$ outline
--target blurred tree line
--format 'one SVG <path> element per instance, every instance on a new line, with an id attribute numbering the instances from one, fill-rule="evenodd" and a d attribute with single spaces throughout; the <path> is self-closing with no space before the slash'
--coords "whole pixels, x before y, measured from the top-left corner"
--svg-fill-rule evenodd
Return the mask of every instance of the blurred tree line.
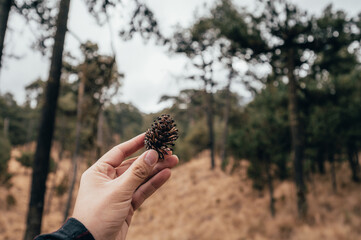
<path id="1" fill-rule="evenodd" d="M 97 56 L 97 46 L 91 43 L 85 43 L 74 33 L 68 28 L 68 17 L 70 5 L 70 0 L 51 1 L 47 0 L 32 0 L 26 1 L 0 0 L 0 64 L 3 56 L 5 35 L 8 28 L 8 17 L 11 12 L 16 12 L 26 19 L 29 29 L 34 24 L 38 30 L 36 41 L 33 45 L 34 49 L 40 50 L 44 55 L 50 55 L 50 66 L 48 79 L 42 88 L 37 88 L 43 84 L 39 80 L 29 87 L 38 93 L 35 97 L 39 100 L 36 104 L 36 108 L 39 112 L 36 145 L 32 166 L 33 169 L 29 207 L 27 217 L 27 225 L 24 239 L 32 239 L 40 233 L 43 215 L 47 176 L 49 171 L 50 157 L 50 151 L 54 137 L 56 122 L 59 115 L 58 101 L 63 100 L 66 104 L 71 104 L 72 93 L 68 93 L 64 99 L 59 99 L 60 91 L 62 87 L 61 76 L 76 74 L 79 79 L 76 88 L 77 94 L 75 132 L 74 143 L 75 147 L 72 153 L 73 175 L 69 189 L 68 199 L 63 219 L 67 218 L 72 202 L 72 195 L 77 173 L 78 157 L 82 146 L 87 147 L 95 142 L 93 136 L 97 135 L 97 156 L 101 155 L 102 131 L 104 119 L 103 107 L 112 96 L 109 92 L 116 94 L 119 86 L 118 78 L 122 76 L 116 69 L 116 60 L 114 46 L 112 42 L 113 56 Z M 129 22 L 118 31 L 122 39 L 129 40 L 138 32 L 144 39 L 149 39 L 154 36 L 160 44 L 166 43 L 160 33 L 152 12 L 144 3 L 134 0 Z M 123 2 L 119 0 L 84 0 L 89 12 L 100 26 L 109 25 L 111 39 L 113 34 L 109 18 L 109 11 L 116 9 Z M 63 58 L 65 39 L 67 32 L 71 33 L 73 37 L 80 42 L 80 47 L 83 53 L 84 63 L 77 65 L 67 65 Z M 9 145 L 6 140 L 10 118 L 4 117 L 4 135 L 1 140 L 5 148 L 2 168 L 5 172 L 9 154 Z M 69 124 L 70 112 L 75 110 L 69 105 L 62 107 L 65 117 L 59 117 L 65 126 L 61 134 L 64 143 L 66 129 L 74 133 Z M 82 132 L 88 131 L 84 143 L 84 137 Z M 91 98 L 85 98 L 86 92 Z M 85 113 L 89 118 L 84 118 Z M 39 96 L 40 92 L 44 97 Z M 62 144 L 61 149 L 66 145 Z"/>
<path id="2" fill-rule="evenodd" d="M 297 204 L 299 216 L 304 218 L 307 213 L 307 191 L 306 176 L 316 173 L 326 174 L 326 162 L 332 177 L 332 188 L 337 191 L 336 163 L 347 162 L 350 169 L 350 176 L 354 182 L 361 182 L 359 155 L 361 147 L 361 73 L 360 63 L 361 15 L 351 17 L 329 5 L 319 15 L 312 15 L 286 0 L 258 0 L 256 11 L 238 8 L 231 0 L 220 0 L 203 16 L 198 16 L 189 28 L 178 27 L 172 37 L 166 38 L 161 34 L 153 14 L 146 5 L 138 1 L 130 22 L 119 32 L 123 40 L 130 40 L 136 32 L 146 39 L 155 37 L 158 44 L 167 45 L 171 54 L 182 54 L 189 59 L 187 75 L 181 76 L 184 81 L 197 81 L 201 87 L 194 89 L 184 89 L 176 96 L 165 95 L 159 100 L 169 102 L 170 106 L 159 113 L 145 114 L 131 104 L 111 101 L 119 92 L 123 75 L 117 68 L 115 55 L 107 56 L 99 54 L 97 45 L 90 42 L 81 43 L 82 59 L 77 61 L 67 55 L 53 66 L 62 69 L 61 79 L 59 71 L 59 94 L 53 102 L 55 130 L 53 139 L 59 144 L 59 161 L 63 158 L 64 152 L 72 153 L 74 175 L 68 187 L 69 198 L 64 215 L 66 219 L 70 207 L 79 156 L 86 154 L 91 163 L 112 146 L 147 130 L 153 119 L 162 113 L 170 113 L 176 121 L 181 134 L 174 151 L 183 162 L 195 158 L 200 151 L 210 149 L 210 168 L 219 166 L 224 170 L 231 161 L 235 170 L 243 158 L 249 161 L 248 176 L 252 179 L 255 189 L 268 188 L 270 196 L 270 210 L 272 215 L 276 214 L 273 186 L 274 180 L 294 179 L 297 191 Z M 41 128 L 48 113 L 41 112 L 48 103 L 49 82 L 37 79 L 26 87 L 27 98 L 24 104 L 18 105 L 11 94 L 0 95 L 0 126 L 3 130 L 0 135 L 0 181 L 8 181 L 11 176 L 5 177 L 11 147 L 38 140 L 42 137 Z M 116 6 L 116 1 L 86 1 L 91 12 L 101 25 L 107 23 L 107 9 Z M 24 5 L 22 9 L 19 4 L 15 6 L 23 14 L 31 12 L 33 5 Z M 49 165 L 49 154 L 42 159 Z M 30 16 L 42 16 L 38 10 Z M 244 94 L 251 94 L 251 99 L 247 100 Z M 54 23 L 52 19 L 40 24 Z M 43 169 L 46 178 L 48 167 Z"/>
<path id="3" fill-rule="evenodd" d="M 300 217 L 306 217 L 307 207 L 305 175 L 317 169 L 323 174 L 325 170 L 324 164 L 327 160 L 331 166 L 332 184 L 334 191 L 338 190 L 335 172 L 335 161 L 349 161 L 353 181 L 360 182 L 360 170 L 358 156 L 360 148 L 360 78 L 360 15 L 352 18 L 342 11 L 333 9 L 332 5 L 327 6 L 320 15 L 311 15 L 297 6 L 284 0 L 273 1 L 269 0 L 258 1 L 256 10 L 252 12 L 236 7 L 230 0 L 223 0 L 214 6 L 208 15 L 198 18 L 191 27 L 179 30 L 175 33 L 171 50 L 178 53 L 184 53 L 194 65 L 194 74 L 187 79 L 204 81 L 203 96 L 205 115 L 208 120 L 224 117 L 224 129 L 220 123 L 217 127 L 225 133 L 229 127 L 231 134 L 227 139 L 212 135 L 212 124 L 208 124 L 208 146 L 211 150 L 211 160 L 216 149 L 212 144 L 215 139 L 223 139 L 222 146 L 226 145 L 236 159 L 244 158 L 250 160 L 249 176 L 254 179 L 254 187 L 261 188 L 267 183 L 271 197 L 270 208 L 273 215 L 275 214 L 272 180 L 275 178 L 284 179 L 291 175 L 296 183 L 298 212 Z M 239 84 L 253 93 L 253 100 L 245 106 L 238 108 L 239 115 L 237 124 L 228 123 L 228 108 L 224 106 L 224 112 L 219 116 L 215 111 L 217 103 L 211 102 L 218 86 L 226 92 L 225 99 L 230 97 L 229 85 L 235 74 L 240 79 Z M 214 74 L 217 70 L 217 64 L 223 64 L 228 73 L 228 84 Z M 247 62 L 246 72 L 238 73 L 235 65 L 229 64 L 235 61 Z"/>

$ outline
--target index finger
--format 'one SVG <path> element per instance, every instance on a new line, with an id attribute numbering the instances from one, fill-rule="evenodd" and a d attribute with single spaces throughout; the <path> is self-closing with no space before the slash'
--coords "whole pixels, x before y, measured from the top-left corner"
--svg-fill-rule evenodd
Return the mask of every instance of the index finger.
<path id="1" fill-rule="evenodd" d="M 145 133 L 143 133 L 125 142 L 114 147 L 109 151 L 102 156 L 102 157 L 97 161 L 106 163 L 114 167 L 118 167 L 123 161 L 124 159 L 140 149 L 144 146 L 144 141 Z"/>

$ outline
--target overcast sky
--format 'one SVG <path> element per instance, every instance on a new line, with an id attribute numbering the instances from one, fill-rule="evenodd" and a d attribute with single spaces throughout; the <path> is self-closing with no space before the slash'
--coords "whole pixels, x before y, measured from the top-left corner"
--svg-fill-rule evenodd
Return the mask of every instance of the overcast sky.
<path id="1" fill-rule="evenodd" d="M 117 98 L 124 102 L 131 102 L 142 111 L 147 113 L 161 110 L 166 105 L 157 103 L 163 94 L 177 94 L 179 90 L 191 85 L 191 83 L 185 84 L 176 80 L 176 76 L 182 75 L 185 70 L 186 59 L 181 56 L 170 56 L 164 47 L 157 46 L 151 41 L 146 43 L 138 37 L 128 42 L 121 41 L 117 34 L 122 21 L 118 14 L 114 13 L 112 18 L 113 40 L 116 50 L 118 67 L 125 75 L 121 92 Z M 38 78 L 47 79 L 49 67 L 49 60 L 30 48 L 31 44 L 35 40 L 33 32 L 37 29 L 30 29 L 21 17 L 11 13 L 8 26 L 10 30 L 7 32 L 5 53 L 21 56 L 20 60 L 4 57 L 3 62 L 3 67 L 0 71 L 0 93 L 11 92 L 21 104 L 25 98 L 24 86 Z M 194 18 L 196 8 L 200 14 L 205 10 L 204 3 L 211 7 L 215 0 L 147 0 L 146 2 L 153 11 L 160 25 L 162 31 L 167 35 L 171 34 L 174 26 L 179 23 L 183 26 L 189 26 Z M 85 6 L 81 0 L 72 0 L 68 25 L 71 31 L 76 33 L 84 41 L 89 40 L 98 43 L 101 54 L 111 54 L 109 28 L 106 26 L 98 27 L 93 17 L 89 15 Z M 299 1 L 293 0 L 311 13 L 320 13 L 325 6 L 332 2 L 337 9 L 342 9 L 348 12 L 350 16 L 354 16 L 361 11 L 361 0 L 335 0 L 331 1 L 321 0 L 305 0 Z M 71 35 L 67 33 L 65 49 L 75 55 L 80 57 L 79 44 Z M 255 1 L 249 0 L 238 0 L 234 3 L 252 8 Z M 130 0 L 123 1 L 126 7 Z"/>

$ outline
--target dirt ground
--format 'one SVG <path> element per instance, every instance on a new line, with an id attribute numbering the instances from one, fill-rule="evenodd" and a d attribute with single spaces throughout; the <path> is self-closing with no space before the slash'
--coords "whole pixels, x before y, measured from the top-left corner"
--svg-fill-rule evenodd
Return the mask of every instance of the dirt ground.
<path id="1" fill-rule="evenodd" d="M 242 162 L 240 169 L 232 175 L 225 173 L 218 169 L 211 171 L 207 153 L 203 153 L 193 160 L 174 169 L 171 179 L 135 213 L 129 233 L 128 239 L 137 240 L 145 239 L 150 240 L 180 240 L 207 239 L 216 240 L 220 239 L 235 240 L 251 239 L 258 240 L 264 239 L 317 240 L 323 239 L 332 240 L 348 240 L 361 239 L 361 185 L 350 181 L 350 173 L 346 164 L 339 164 L 337 174 L 338 191 L 333 193 L 329 174 L 311 176 L 307 183 L 309 191 L 307 197 L 309 204 L 309 213 L 306 221 L 297 221 L 297 214 L 294 184 L 290 181 L 275 184 L 276 210 L 276 217 L 272 218 L 269 211 L 269 200 L 268 191 L 260 192 L 252 189 L 252 183 L 246 176 L 247 162 Z M 21 166 L 15 159 L 23 149 L 14 149 L 9 168 L 14 175 L 11 188 L 0 187 L 0 239 L 9 240 L 22 239 L 25 228 L 25 220 L 29 195 L 30 178 L 31 174 L 30 170 Z M 55 231 L 61 225 L 67 194 L 61 196 L 54 195 L 50 209 L 46 203 L 45 208 L 47 212 L 44 217 L 43 232 Z M 55 181 L 57 185 L 67 176 L 71 173 L 70 158 L 61 162 Z M 5 198 L 10 194 L 16 198 L 16 206 L 9 206 Z M 50 174 L 48 181 L 48 188 L 52 185 L 54 174 Z M 86 168 L 86 164 L 82 164 L 79 173 Z M 57 154 L 52 153 L 55 160 Z"/>

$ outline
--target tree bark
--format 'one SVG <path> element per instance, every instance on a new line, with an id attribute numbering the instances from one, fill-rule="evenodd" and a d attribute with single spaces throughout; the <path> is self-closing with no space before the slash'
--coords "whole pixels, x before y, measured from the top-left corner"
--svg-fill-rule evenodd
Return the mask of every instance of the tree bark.
<path id="1" fill-rule="evenodd" d="M 324 149 L 320 147 L 319 147 L 317 151 L 317 161 L 318 169 L 320 174 L 325 174 L 324 157 Z"/>
<path id="2" fill-rule="evenodd" d="M 356 148 L 354 151 L 354 160 L 356 172 L 356 175 L 358 175 L 360 181 L 360 169 L 359 156 L 358 152 L 359 152 Z"/>
<path id="3" fill-rule="evenodd" d="M 205 88 L 205 92 L 207 104 L 206 113 L 208 130 L 209 134 L 209 139 L 208 146 L 210 150 L 211 164 L 211 169 L 213 170 L 215 167 L 215 160 L 214 137 L 213 118 L 213 94 L 210 90 L 209 94 Z"/>
<path id="4" fill-rule="evenodd" d="M 352 181 L 356 182 L 360 182 L 360 167 L 357 154 L 357 151 L 354 151 L 352 147 L 348 147 L 347 154 L 348 152 L 348 159 L 350 167 L 352 174 L 352 178 L 351 176 Z"/>
<path id="5" fill-rule="evenodd" d="M 2 56 L 4 45 L 5 37 L 7 26 L 8 19 L 11 8 L 13 1 L 14 0 L 0 0 L 0 70 L 2 66 Z"/>
<path id="6" fill-rule="evenodd" d="M 62 144 L 61 144 L 58 156 L 58 161 L 56 164 L 54 172 L 54 177 L 53 177 L 49 191 L 47 202 L 46 201 L 44 213 L 45 215 L 49 214 L 50 210 L 51 210 L 51 206 L 53 197 L 54 190 L 56 185 L 56 179 L 57 173 L 60 163 L 61 162 L 63 158 L 63 154 L 64 150 Z"/>
<path id="7" fill-rule="evenodd" d="M 300 131 L 299 113 L 297 99 L 297 85 L 294 73 L 295 68 L 294 65 L 294 49 L 290 48 L 287 53 L 288 82 L 288 111 L 290 124 L 292 153 L 292 158 L 294 165 L 295 182 L 297 191 L 297 201 L 298 213 L 300 218 L 304 218 L 307 213 L 307 208 L 306 189 L 304 181 L 303 170 L 303 144 L 302 137 Z"/>
<path id="8" fill-rule="evenodd" d="M 331 152 L 329 152 L 328 155 L 328 159 L 330 163 L 331 167 L 331 172 L 332 186 L 333 192 L 336 193 L 337 191 L 337 185 L 336 176 L 335 161 L 334 154 Z"/>
<path id="9" fill-rule="evenodd" d="M 266 168 L 267 180 L 269 189 L 270 201 L 270 210 L 272 217 L 275 217 L 276 212 L 275 211 L 275 201 L 274 194 L 273 181 L 271 173 L 271 171 L 270 166 L 271 168 L 270 162 L 270 158 L 266 159 Z"/>
<path id="10" fill-rule="evenodd" d="M 75 150 L 73 155 L 72 158 L 73 174 L 71 184 L 69 188 L 68 197 L 65 210 L 64 213 L 64 219 L 63 217 L 64 222 L 67 220 L 72 203 L 73 195 L 74 188 L 77 176 L 78 161 L 78 157 L 80 148 L 80 137 L 82 125 L 81 119 L 82 117 L 82 105 L 84 93 L 85 85 L 85 78 L 86 74 L 83 74 L 83 76 L 80 81 L 78 91 L 77 115 L 76 129 Z"/>
<path id="11" fill-rule="evenodd" d="M 232 77 L 230 77 L 228 81 L 228 83 L 225 90 L 226 90 L 226 103 L 224 117 L 224 127 L 222 139 L 221 160 L 221 166 L 222 170 L 224 170 L 227 164 L 226 160 L 227 156 L 227 143 L 228 133 L 229 117 L 231 101 L 231 94 L 230 90 L 232 79 Z"/>
<path id="12" fill-rule="evenodd" d="M 49 190 L 48 198 L 47 202 L 45 206 L 44 214 L 46 215 L 50 213 L 53 196 L 56 185 L 56 180 L 57 172 L 59 168 L 60 163 L 62 162 L 65 149 L 65 145 L 67 140 L 67 135 L 66 137 L 65 131 L 61 131 L 60 133 L 59 146 L 60 144 L 58 155 L 58 161 L 55 167 L 54 176 L 51 186 Z M 67 124 L 66 123 L 66 118 L 63 116 L 61 116 L 59 120 L 60 124 L 61 125 Z"/>
<path id="13" fill-rule="evenodd" d="M 99 111 L 97 125 L 97 132 L 96 149 L 96 159 L 98 159 L 101 157 L 103 149 L 103 134 L 104 116 L 104 112 L 101 105 Z"/>
<path id="14" fill-rule="evenodd" d="M 36 149 L 33 170 L 31 188 L 30 200 L 27 218 L 27 225 L 24 240 L 31 240 L 41 232 L 42 217 L 44 205 L 44 199 L 46 188 L 46 183 L 49 167 L 50 150 L 51 148 L 55 123 L 55 118 L 60 85 L 60 81 L 62 65 L 62 59 L 65 37 L 67 30 L 67 24 L 70 0 L 61 0 L 59 8 L 59 12 L 56 25 L 57 28 L 55 36 L 50 69 L 49 77 L 46 88 L 46 97 L 43 108 Z"/>

